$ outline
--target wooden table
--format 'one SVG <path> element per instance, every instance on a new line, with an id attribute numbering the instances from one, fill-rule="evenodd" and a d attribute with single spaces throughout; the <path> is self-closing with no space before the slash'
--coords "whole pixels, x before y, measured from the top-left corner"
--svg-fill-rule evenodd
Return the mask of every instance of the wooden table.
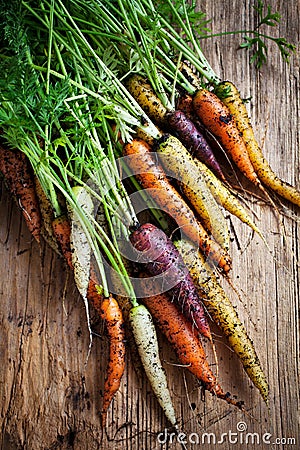
<path id="1" fill-rule="evenodd" d="M 145 379 L 138 378 L 129 355 L 125 376 L 108 415 L 107 433 L 102 433 L 99 423 L 99 413 L 108 349 L 102 323 L 92 310 L 92 328 L 95 333 L 91 355 L 85 368 L 89 340 L 84 305 L 63 262 L 44 241 L 39 247 L 31 238 L 18 208 L 2 185 L 0 201 L 0 274 L 0 357 L 1 450 L 103 449 L 128 450 L 180 449 L 175 439 L 171 445 L 163 445 L 167 423 Z M 269 252 L 261 240 L 236 220 L 231 219 L 233 264 L 232 281 L 242 296 L 242 303 L 228 285 L 224 285 L 251 335 L 270 384 L 270 408 L 269 412 L 236 358 L 218 333 L 215 338 L 219 360 L 219 379 L 224 388 L 244 400 L 249 410 L 248 416 L 203 391 L 195 379 L 182 367 L 178 366 L 173 352 L 160 334 L 161 352 L 178 415 L 182 423 L 189 449 L 207 448 L 236 449 L 248 448 L 245 441 L 247 432 L 251 433 L 248 439 L 250 449 L 273 448 L 279 449 L 300 448 L 297 410 L 299 397 L 299 321 L 299 210 L 293 207 L 286 208 L 287 215 L 283 217 L 285 235 L 284 240 L 273 208 L 252 196 L 247 204 L 253 209 L 256 222 L 265 235 L 274 257 Z M 289 65 L 283 63 L 275 46 L 270 45 L 268 63 L 258 71 L 249 64 L 249 53 L 237 49 L 242 37 L 237 35 L 207 40 L 203 46 L 212 66 L 222 78 L 232 80 L 239 86 L 244 98 L 252 97 L 248 106 L 257 136 L 271 165 L 282 178 L 300 188 L 299 118 L 300 114 L 299 79 L 299 46 Z M 252 28 L 256 20 L 251 1 L 217 0 L 199 2 L 199 6 L 212 20 L 211 27 L 214 33 Z M 271 7 L 279 7 L 282 17 L 279 28 L 268 30 L 276 36 L 283 36 L 298 45 L 300 30 L 300 6 L 297 0 L 287 2 L 270 0 Z M 268 445 L 277 439 L 287 443 L 287 438 L 295 438 L 298 445 Z"/>

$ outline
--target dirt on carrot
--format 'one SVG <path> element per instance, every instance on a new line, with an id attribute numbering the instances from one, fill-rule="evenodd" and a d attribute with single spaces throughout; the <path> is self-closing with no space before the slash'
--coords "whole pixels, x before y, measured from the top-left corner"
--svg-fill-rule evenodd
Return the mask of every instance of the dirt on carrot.
<path id="1" fill-rule="evenodd" d="M 189 272 L 185 265 L 179 252 L 174 246 L 172 242 L 163 231 L 147 222 L 131 233 L 130 237 L 130 241 L 137 252 L 136 259 L 146 272 L 156 277 L 157 281 L 161 281 L 161 291 L 167 292 L 177 306 L 194 326 L 198 329 L 200 333 L 212 342 L 212 338 L 205 311 L 201 299 L 194 285 Z"/>
<path id="2" fill-rule="evenodd" d="M 230 242 L 230 238 L 228 226 L 222 211 L 219 205 L 208 187 L 198 166 L 200 161 L 193 157 L 177 138 L 169 134 L 165 134 L 157 147 L 157 152 L 162 165 L 167 175 L 173 177 L 176 182 L 180 187 L 187 200 L 206 230 L 210 232 L 219 245 L 227 251 L 229 251 Z"/>
<path id="3" fill-rule="evenodd" d="M 125 338 L 124 325 L 122 313 L 118 303 L 111 295 L 110 297 L 103 300 L 101 307 L 101 316 L 105 323 L 107 332 L 109 337 L 109 359 L 104 387 L 103 400 L 101 414 L 101 421 L 102 427 L 106 427 L 107 412 L 113 398 L 120 386 L 122 377 L 125 369 Z"/>
<path id="4" fill-rule="evenodd" d="M 300 191 L 278 177 L 271 168 L 262 151 L 255 137 L 252 125 L 245 104 L 241 98 L 239 90 L 237 88 L 232 82 L 224 81 L 216 87 L 215 92 L 222 100 L 236 121 L 237 127 L 243 138 L 247 149 L 250 160 L 259 178 L 263 184 L 287 200 L 300 207 Z"/>
<path id="5" fill-rule="evenodd" d="M 253 383 L 259 390 L 264 401 L 268 403 L 269 390 L 267 380 L 262 368 L 257 354 L 253 344 L 244 326 L 238 316 L 236 311 L 228 297 L 218 282 L 214 274 L 192 243 L 186 240 L 176 241 L 175 245 L 180 252 L 189 270 L 195 284 L 200 290 L 203 297 L 203 301 L 210 316 L 222 331 L 227 339 L 230 346 L 235 352 L 239 358 L 246 372 Z"/>
<path id="6" fill-rule="evenodd" d="M 193 212 L 179 193 L 169 181 L 159 162 L 157 161 L 156 154 L 151 151 L 151 147 L 144 141 L 140 139 L 135 139 L 124 146 L 123 151 L 124 155 L 127 156 L 126 163 L 129 166 L 141 185 L 155 201 L 158 206 L 164 211 L 168 213 L 176 222 L 181 231 L 190 239 L 194 242 L 199 245 L 204 254 L 208 258 L 225 273 L 229 272 L 232 266 L 230 255 L 216 242 L 209 236 L 202 225 L 196 218 Z"/>
<path id="7" fill-rule="evenodd" d="M 42 221 L 38 199 L 36 193 L 31 167 L 24 153 L 16 149 L 11 149 L 4 147 L 0 143 L 0 169 L 5 179 L 8 189 L 15 198 L 19 207 L 21 210 L 26 222 L 28 229 L 37 242 L 40 242 L 41 229 L 42 225 Z"/>
<path id="8" fill-rule="evenodd" d="M 126 85 L 129 91 L 144 111 L 147 116 L 151 118 L 154 122 L 160 126 L 165 123 L 165 117 L 167 110 L 159 99 L 156 95 L 151 86 L 142 76 L 138 75 L 134 75 L 127 81 Z"/>
<path id="9" fill-rule="evenodd" d="M 194 157 L 205 163 L 210 168 L 214 171 L 221 180 L 226 181 L 226 179 L 210 145 L 195 123 L 181 110 L 174 110 L 176 111 L 171 111 L 166 114 L 166 119 L 170 128 L 170 132 L 176 136 L 191 154 Z"/>
<path id="10" fill-rule="evenodd" d="M 244 176 L 256 185 L 260 185 L 259 179 L 250 160 L 245 143 L 236 125 L 235 119 L 234 119 L 227 106 L 221 101 L 217 95 L 210 91 L 205 89 L 199 89 L 194 96 L 193 103 L 195 112 L 202 122 L 208 129 L 220 142 L 224 150 L 234 162 Z"/>
<path id="11" fill-rule="evenodd" d="M 195 329 L 187 320 L 184 316 L 169 299 L 165 293 L 154 295 L 150 295 L 153 290 L 153 280 L 144 276 L 141 280 L 141 291 L 144 295 L 142 300 L 149 310 L 152 315 L 155 322 L 171 344 L 177 356 L 180 363 L 203 383 L 204 388 L 223 400 L 240 408 L 242 408 L 243 403 L 232 398 L 229 393 L 225 393 L 222 388 L 218 383 L 208 361 L 207 356 L 199 338 L 199 336 Z"/>
<path id="12" fill-rule="evenodd" d="M 53 220 L 52 224 L 54 235 L 59 245 L 61 252 L 64 257 L 67 264 L 72 271 L 73 269 L 72 255 L 70 242 L 71 230 L 71 225 L 68 216 L 64 214 L 58 217 Z"/>

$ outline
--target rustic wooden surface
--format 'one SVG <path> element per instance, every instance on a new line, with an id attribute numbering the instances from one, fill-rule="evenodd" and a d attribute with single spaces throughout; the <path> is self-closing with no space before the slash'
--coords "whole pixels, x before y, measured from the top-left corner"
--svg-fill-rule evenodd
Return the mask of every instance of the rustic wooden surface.
<path id="1" fill-rule="evenodd" d="M 1 301 L 0 318 L 0 422 L 1 450 L 100 449 L 128 450 L 181 449 L 179 443 L 164 445 L 156 438 L 168 425 L 146 381 L 137 377 L 129 357 L 121 388 L 109 412 L 107 433 L 102 433 L 99 423 L 99 413 L 107 354 L 107 342 L 101 323 L 92 311 L 92 324 L 95 335 L 91 355 L 85 369 L 89 340 L 83 303 L 63 262 L 44 242 L 39 246 L 31 239 L 19 210 L 2 185 L 0 204 L 0 297 Z M 232 220 L 234 230 L 232 248 L 234 266 L 232 276 L 234 284 L 243 295 L 243 303 L 226 287 L 255 344 L 270 384 L 270 408 L 269 412 L 243 371 L 240 364 L 220 336 L 216 335 L 220 381 L 224 388 L 244 400 L 249 410 L 249 416 L 201 391 L 200 387 L 184 368 L 177 366 L 173 353 L 160 334 L 161 350 L 177 412 L 182 423 L 189 449 L 208 448 L 236 449 L 285 448 L 299 448 L 300 440 L 298 420 L 299 392 L 299 330 L 298 326 L 299 296 L 299 209 L 289 208 L 292 217 L 284 217 L 286 234 L 284 245 L 276 216 L 269 206 L 252 198 L 251 206 L 255 212 L 257 221 L 277 259 L 269 254 L 261 240 L 236 221 Z M 273 167 L 281 177 L 300 188 L 299 118 L 300 114 L 299 85 L 299 47 L 289 66 L 283 63 L 275 47 L 271 45 L 268 64 L 259 71 L 250 66 L 248 53 L 237 49 L 240 36 L 228 36 L 204 42 L 204 48 L 216 72 L 237 84 L 245 98 L 253 97 L 249 107 L 257 136 L 264 144 L 264 152 Z M 214 32 L 252 28 L 256 21 L 251 1 L 225 0 L 207 1 L 198 2 L 211 20 Z M 298 0 L 282 1 L 270 0 L 269 4 L 280 9 L 283 18 L 280 27 L 271 31 L 299 44 L 300 8 Z M 245 445 L 242 430 L 243 424 L 261 443 Z M 205 432 L 213 434 L 218 442 L 226 432 L 223 444 L 201 444 Z M 274 445 L 277 439 L 296 438 L 297 445 Z M 269 441 L 273 445 L 262 442 L 264 433 L 270 433 Z"/>

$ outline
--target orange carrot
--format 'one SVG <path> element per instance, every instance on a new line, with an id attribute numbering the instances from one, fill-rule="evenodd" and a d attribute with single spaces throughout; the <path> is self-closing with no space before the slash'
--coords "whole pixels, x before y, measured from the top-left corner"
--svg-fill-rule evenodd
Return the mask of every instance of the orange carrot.
<path id="1" fill-rule="evenodd" d="M 114 396 L 120 385 L 121 378 L 125 368 L 125 334 L 123 324 L 123 318 L 121 310 L 117 301 L 111 296 L 104 299 L 97 289 L 99 283 L 95 272 L 91 266 L 91 271 L 87 293 L 87 299 L 96 309 L 104 321 L 108 332 L 110 349 L 110 354 L 107 372 L 107 376 L 105 381 L 103 402 L 101 416 L 101 422 L 103 427 L 105 427 L 107 411 Z M 61 216 L 53 221 L 53 227 L 55 235 L 61 247 L 64 256 L 70 268 L 73 269 L 72 256 L 70 244 L 70 234 L 71 232 L 70 223 L 67 216 Z"/>
<path id="2" fill-rule="evenodd" d="M 107 371 L 107 375 L 105 380 L 103 401 L 101 415 L 101 423 L 103 427 L 105 427 L 107 414 L 108 409 L 115 394 L 119 388 L 121 381 L 121 379 L 125 369 L 125 348 L 124 339 L 125 337 L 123 325 L 123 318 L 121 310 L 117 301 L 111 296 L 103 300 L 101 308 L 101 316 L 105 323 L 109 338 L 109 359 Z"/>
<path id="3" fill-rule="evenodd" d="M 69 219 L 65 214 L 54 219 L 52 223 L 53 231 L 61 250 L 62 254 L 66 261 L 70 269 L 73 270 L 72 254 L 71 249 L 70 243 L 71 227 Z"/>
<path id="4" fill-rule="evenodd" d="M 200 341 L 196 331 L 173 303 L 169 301 L 167 295 L 163 293 L 152 296 L 149 295 L 153 289 L 153 279 L 141 279 L 141 293 L 143 296 L 143 302 L 150 312 L 155 322 L 169 341 L 177 355 L 179 362 L 182 364 L 201 381 L 206 389 L 220 398 L 242 409 L 242 403 L 231 398 L 229 393 L 225 393 L 222 388 L 217 382 L 216 378 L 209 365 L 205 351 Z"/>
<path id="5" fill-rule="evenodd" d="M 215 91 L 217 94 L 227 106 L 230 112 L 235 119 L 238 128 L 244 139 L 249 156 L 255 170 L 262 183 L 287 200 L 300 207 L 300 192 L 293 186 L 278 177 L 274 172 L 265 158 L 259 145 L 255 137 L 248 112 L 244 102 L 241 98 L 240 93 L 236 86 L 232 83 L 228 81 L 224 81 L 218 85 Z"/>
<path id="6" fill-rule="evenodd" d="M 24 217 L 29 230 L 38 243 L 40 239 L 42 221 L 39 206 L 30 165 L 24 153 L 16 149 L 5 148 L 0 144 L 0 170 L 4 177 L 9 190 L 16 199 Z"/>
<path id="7" fill-rule="evenodd" d="M 162 168 L 155 159 L 155 155 L 151 151 L 151 147 L 144 141 L 140 139 L 134 139 L 123 147 L 123 154 L 128 157 L 126 162 L 144 189 L 146 189 L 160 208 L 168 213 L 176 222 L 184 234 L 197 244 L 206 256 L 217 265 L 226 273 L 230 272 L 231 266 L 230 255 L 223 249 L 212 239 L 208 235 L 201 223 L 197 221 L 192 211 L 175 188 L 169 182 Z"/>
<path id="8" fill-rule="evenodd" d="M 202 122 L 208 129 L 219 141 L 225 150 L 243 174 L 252 182 L 256 185 L 260 186 L 260 182 L 251 162 L 247 150 L 244 140 L 237 128 L 236 123 L 227 106 L 211 91 L 204 89 L 199 89 L 195 94 L 193 102 L 195 112 Z"/>

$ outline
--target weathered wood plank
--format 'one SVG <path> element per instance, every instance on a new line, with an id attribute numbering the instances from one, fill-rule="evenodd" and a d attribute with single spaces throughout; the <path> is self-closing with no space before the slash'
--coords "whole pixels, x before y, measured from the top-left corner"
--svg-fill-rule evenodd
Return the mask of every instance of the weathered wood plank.
<path id="1" fill-rule="evenodd" d="M 168 426 L 147 382 L 138 378 L 129 356 L 125 377 L 108 416 L 108 431 L 103 434 L 98 423 L 107 353 L 107 339 L 97 315 L 92 311 L 92 325 L 95 337 L 88 365 L 84 367 L 89 341 L 84 308 L 71 277 L 62 260 L 43 242 L 40 247 L 32 241 L 19 211 L 3 186 L 0 202 L 0 297 L 1 301 L 0 324 L 0 350 L 1 446 L 2 450 L 99 449 L 116 450 L 180 449 L 177 443 L 161 446 L 156 436 Z M 238 433 L 239 444 L 230 443 L 228 433 L 235 433 L 239 422 L 245 422 L 248 432 L 257 434 L 260 444 L 250 445 L 254 449 L 266 448 L 262 441 L 264 433 L 271 433 L 270 442 L 274 443 L 276 439 L 293 437 L 299 440 L 297 411 L 299 404 L 299 238 L 299 212 L 294 207 L 289 209 L 295 216 L 295 220 L 285 216 L 285 245 L 280 234 L 277 217 L 269 206 L 253 198 L 250 204 L 257 216 L 259 225 L 277 259 L 269 254 L 263 243 L 236 220 L 232 220 L 237 238 L 232 244 L 234 265 L 232 279 L 238 290 L 245 293 L 242 305 L 230 288 L 225 286 L 253 340 L 269 379 L 271 394 L 269 412 L 245 375 L 237 359 L 217 334 L 216 342 L 219 359 L 220 381 L 224 388 L 244 400 L 249 409 L 249 417 L 208 394 L 203 397 L 199 385 L 182 367 L 178 367 L 173 353 L 160 335 L 162 354 L 176 407 L 191 449 L 200 448 L 201 438 L 206 439 L 205 448 L 213 448 L 202 433 L 212 433 L 210 439 L 220 440 L 223 432 L 228 434 L 220 446 L 224 450 L 246 448 L 241 439 L 246 434 Z M 264 142 L 264 151 L 272 166 L 281 177 L 300 188 L 299 118 L 300 114 L 299 85 L 299 52 L 293 57 L 289 66 L 283 64 L 274 45 L 270 48 L 268 65 L 257 71 L 249 65 L 249 56 L 245 51 L 237 50 L 240 36 L 227 36 L 203 42 L 203 46 L 217 74 L 238 84 L 244 98 L 251 97 L 249 109 L 258 138 Z M 199 1 L 200 6 L 211 20 L 214 33 L 252 28 L 255 20 L 250 2 L 233 0 Z M 300 6 L 297 0 L 288 2 L 269 0 L 272 6 L 280 9 L 282 16 L 281 28 L 272 30 L 273 34 L 286 36 L 288 40 L 299 43 L 300 25 Z M 287 444 L 284 448 L 297 448 Z"/>

